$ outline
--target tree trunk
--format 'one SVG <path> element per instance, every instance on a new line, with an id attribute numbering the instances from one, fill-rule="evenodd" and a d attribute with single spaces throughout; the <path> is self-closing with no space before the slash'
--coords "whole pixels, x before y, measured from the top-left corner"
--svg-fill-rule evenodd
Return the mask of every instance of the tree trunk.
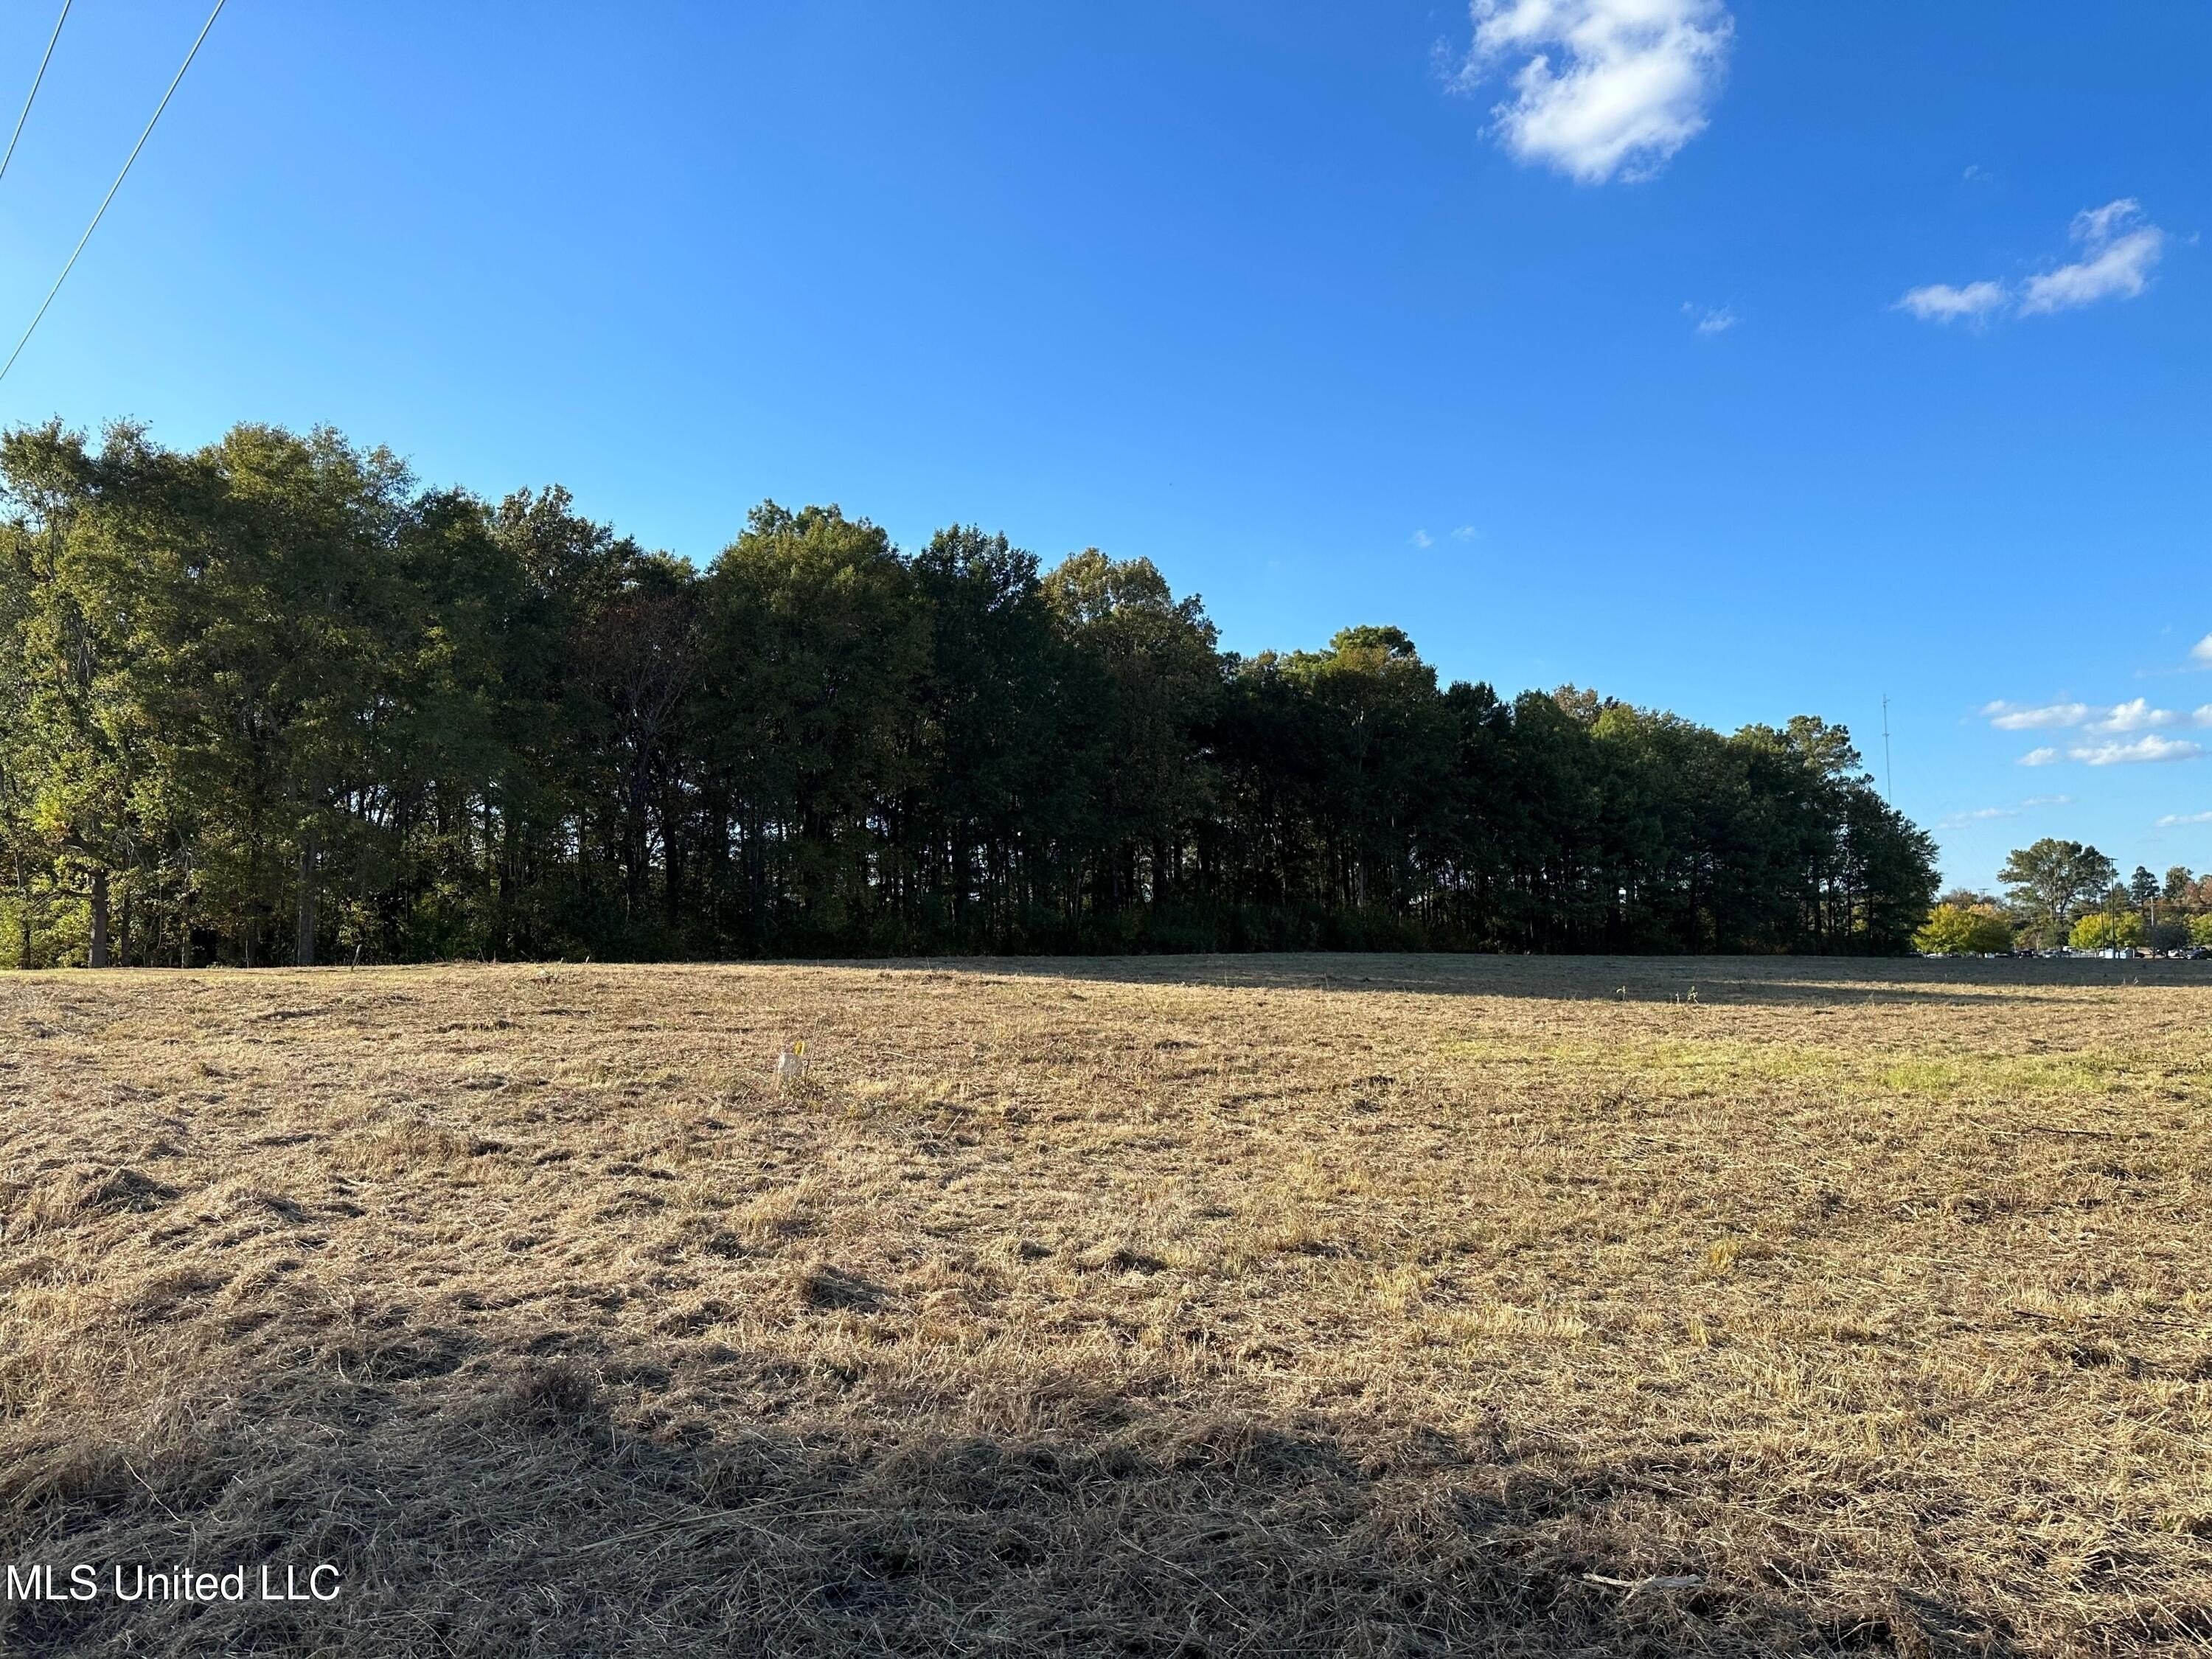
<path id="1" fill-rule="evenodd" d="M 625 803 L 620 854 L 623 867 L 626 917 L 635 919 L 644 908 L 647 896 L 647 830 L 644 809 L 634 789 L 629 800 Z"/>
<path id="2" fill-rule="evenodd" d="M 126 875 L 123 889 L 116 958 L 118 965 L 127 967 L 132 963 L 133 884 Z"/>
<path id="3" fill-rule="evenodd" d="M 514 874 L 520 857 L 518 822 L 513 811 L 507 808 L 501 812 L 501 830 L 502 844 L 497 860 L 495 912 L 497 936 L 503 948 L 512 948 Z"/>
<path id="4" fill-rule="evenodd" d="M 29 885 L 20 851 L 15 860 L 19 899 L 18 919 L 18 969 L 27 972 L 32 967 L 33 933 Z"/>
<path id="5" fill-rule="evenodd" d="M 109 872 L 104 868 L 94 870 L 91 879 L 91 933 L 88 966 L 96 969 L 109 967 Z"/>
<path id="6" fill-rule="evenodd" d="M 315 832 L 310 829 L 303 837 L 299 855 L 299 884 L 296 961 L 301 967 L 314 965 L 316 940 L 318 841 Z"/>
<path id="7" fill-rule="evenodd" d="M 669 797 L 674 794 L 673 789 L 662 800 L 659 814 L 662 832 L 665 917 L 672 934 L 681 926 L 684 860 L 680 836 L 679 813 Z"/>

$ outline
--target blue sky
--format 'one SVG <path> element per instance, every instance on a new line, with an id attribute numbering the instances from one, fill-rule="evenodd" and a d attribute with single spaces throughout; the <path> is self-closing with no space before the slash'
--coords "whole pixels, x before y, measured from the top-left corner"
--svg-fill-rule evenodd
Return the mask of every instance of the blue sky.
<path id="1" fill-rule="evenodd" d="M 954 519 L 1000 529 L 1049 560 L 1086 545 L 1156 559 L 1180 591 L 1200 591 L 1231 648 L 1312 646 L 1352 622 L 1401 623 L 1443 672 L 1516 690 L 1573 681 L 1727 727 L 1809 710 L 1849 723 L 1878 769 L 1888 695 L 1897 804 L 1937 833 L 1954 878 L 1987 883 L 2008 848 L 2046 833 L 2094 840 L 2126 864 L 2212 866 L 2212 465 L 2203 65 L 2212 59 L 2212 7 L 1784 3 L 1782 0 L 1127 1 L 1109 7 L 983 3 L 308 5 L 234 0 L 70 283 L 0 392 L 0 420 L 143 418 L 168 443 L 204 442 L 236 419 L 334 424 L 483 493 L 560 480 L 593 515 L 695 559 L 712 556 L 757 500 L 839 501 L 912 544 Z M 30 317 L 205 15 L 201 0 L 79 0 L 0 195 L 0 352 Z M 0 15 L 0 96 L 10 125 L 53 21 L 49 8 Z"/>

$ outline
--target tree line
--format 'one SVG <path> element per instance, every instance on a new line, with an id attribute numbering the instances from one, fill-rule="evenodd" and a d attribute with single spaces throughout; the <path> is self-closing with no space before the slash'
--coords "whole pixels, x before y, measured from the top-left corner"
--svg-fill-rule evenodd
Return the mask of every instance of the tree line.
<path id="1" fill-rule="evenodd" d="M 1322 650 L 1226 653 L 1197 597 L 1177 597 L 1151 562 L 1081 551 L 1049 569 L 1000 536 L 954 526 L 913 553 L 834 507 L 754 508 L 738 538 L 702 569 L 583 517 L 558 487 L 487 499 L 420 485 L 388 451 L 253 424 L 189 452 L 118 423 L 94 440 L 52 422 L 0 439 L 0 842 L 18 964 L 198 964 L 397 960 L 1377 947 L 1526 951 L 1894 952 L 1905 949 L 1936 888 L 1932 843 L 1874 790 L 1845 729 L 1806 715 L 1728 734 L 1575 688 L 1504 698 L 1486 684 L 1443 684 L 1398 628 L 1348 627 Z"/>
<path id="2" fill-rule="evenodd" d="M 2010 853 L 1998 876 L 2006 890 L 2002 897 L 1966 888 L 1943 893 L 1914 941 L 1916 948 L 1931 955 L 1988 954 L 2026 947 L 2093 951 L 2142 947 L 2167 951 L 2212 946 L 2212 872 L 2200 877 L 2185 866 L 2171 866 L 2161 878 L 2140 864 L 2124 881 L 2118 863 L 2093 845 L 2048 836 Z"/>

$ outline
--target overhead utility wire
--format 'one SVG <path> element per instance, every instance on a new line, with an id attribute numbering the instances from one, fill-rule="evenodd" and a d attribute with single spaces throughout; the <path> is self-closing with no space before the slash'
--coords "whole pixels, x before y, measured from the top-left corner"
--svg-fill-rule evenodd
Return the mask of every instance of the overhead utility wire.
<path id="1" fill-rule="evenodd" d="M 4 155 L 0 156 L 0 177 L 3 177 L 40 86 L 73 0 L 64 0 L 61 10 Z"/>
<path id="2" fill-rule="evenodd" d="M 166 108 L 227 1 L 218 0 L 142 134 L 48 295 L 4 364 L 0 364 L 0 381 L 4 380 L 54 300 Z"/>

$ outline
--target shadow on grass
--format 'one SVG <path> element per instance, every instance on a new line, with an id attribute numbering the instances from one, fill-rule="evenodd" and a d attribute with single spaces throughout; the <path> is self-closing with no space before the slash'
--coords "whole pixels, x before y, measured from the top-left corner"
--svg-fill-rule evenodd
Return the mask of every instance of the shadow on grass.
<path id="1" fill-rule="evenodd" d="M 0 1603 L 0 1650 L 12 1654 L 744 1655 L 1266 1655 L 2008 1653 L 2005 1635 L 1931 1590 L 1855 1601 L 1724 1567 L 1695 1506 L 1633 1473 L 1516 1455 L 1505 1428 L 1473 1444 L 1427 1431 L 1358 1444 L 1318 1424 L 1198 1413 L 1048 1379 L 1050 1431 L 1007 1438 L 938 1431 L 889 1406 L 800 1428 L 759 1416 L 735 1439 L 637 1411 L 672 1386 L 747 1388 L 776 1364 L 709 1344 L 656 1358 L 471 1353 L 450 1332 L 394 1330 L 343 1374 L 327 1358 L 252 1385 L 223 1407 L 167 1408 L 116 1439 L 24 1440 L 0 1447 L 0 1549 L 14 1563 L 191 1565 L 200 1569 L 339 1566 L 343 1589 L 333 1603 Z M 1629 1592 L 1648 1576 L 1703 1574 L 1705 1583 Z"/>
<path id="2" fill-rule="evenodd" d="M 2212 963 L 2173 960 L 2027 959 L 1980 960 L 1717 957 L 1574 957 L 1299 953 L 1287 954 L 1128 957 L 945 958 L 842 964 L 902 973 L 1062 979 L 1122 984 L 1577 1000 L 1676 1001 L 1694 989 L 1700 1005 L 1828 1005 L 1875 1001 L 1988 1004 L 1992 992 L 2014 999 L 2081 988 L 2132 985 L 2212 989 Z"/>

